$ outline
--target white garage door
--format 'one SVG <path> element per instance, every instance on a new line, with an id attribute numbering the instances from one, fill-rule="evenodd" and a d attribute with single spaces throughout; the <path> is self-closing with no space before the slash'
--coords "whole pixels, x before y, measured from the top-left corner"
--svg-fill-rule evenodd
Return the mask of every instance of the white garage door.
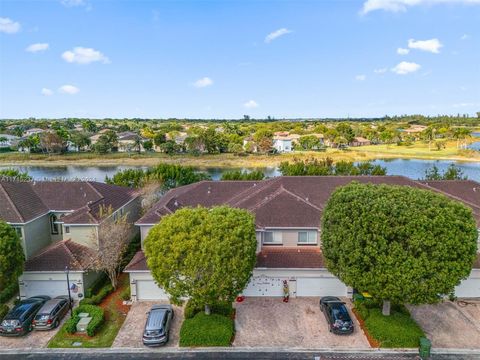
<path id="1" fill-rule="evenodd" d="M 54 280 L 32 280 L 30 281 L 24 281 L 25 285 L 24 290 L 25 288 L 26 297 L 30 297 L 38 295 L 46 295 L 52 297 L 52 298 L 61 295 L 67 295 L 68 293 L 67 285 L 66 281 Z"/>
<path id="2" fill-rule="evenodd" d="M 168 300 L 168 296 L 163 289 L 159 288 L 156 283 L 152 280 L 136 280 L 136 288 L 137 300 Z"/>
<path id="3" fill-rule="evenodd" d="M 306 296 L 347 296 L 347 288 L 341 281 L 336 278 L 327 278 L 301 277 L 297 279 L 297 297 Z"/>
<path id="4" fill-rule="evenodd" d="M 274 297 L 283 296 L 283 278 L 272 277 L 262 276 L 253 276 L 243 293 L 244 296 L 259 297 L 265 296 L 266 297 Z"/>
<path id="5" fill-rule="evenodd" d="M 460 285 L 456 287 L 455 291 L 455 295 L 460 298 L 480 298 L 480 278 L 474 278 L 470 277 L 463 281 Z"/>

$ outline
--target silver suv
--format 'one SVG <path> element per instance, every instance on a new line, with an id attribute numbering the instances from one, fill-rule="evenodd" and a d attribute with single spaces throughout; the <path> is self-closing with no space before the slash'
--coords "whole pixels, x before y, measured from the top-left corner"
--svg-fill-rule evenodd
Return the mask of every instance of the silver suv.
<path id="1" fill-rule="evenodd" d="M 58 327 L 61 321 L 68 311 L 70 307 L 69 301 L 67 296 L 59 296 L 55 298 L 47 301 L 40 309 L 37 313 L 33 321 L 32 325 L 35 330 L 49 330 Z"/>
<path id="2" fill-rule="evenodd" d="M 148 315 L 147 320 L 145 326 L 143 337 L 143 344 L 149 346 L 158 346 L 163 345 L 167 343 L 169 339 L 169 335 L 172 322 L 174 315 L 173 309 L 171 305 L 153 305 Z"/>

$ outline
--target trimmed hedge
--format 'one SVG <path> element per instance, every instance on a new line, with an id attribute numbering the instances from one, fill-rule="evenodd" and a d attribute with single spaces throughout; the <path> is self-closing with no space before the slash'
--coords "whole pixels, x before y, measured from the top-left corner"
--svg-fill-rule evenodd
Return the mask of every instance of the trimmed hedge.
<path id="1" fill-rule="evenodd" d="M 11 284 L 5 287 L 0 293 L 0 303 L 2 303 L 6 302 L 12 298 L 18 291 L 18 281 L 17 283 L 16 281 Z"/>
<path id="2" fill-rule="evenodd" d="M 101 303 L 104 298 L 114 291 L 113 286 L 109 283 L 102 288 L 101 288 L 99 292 L 95 295 L 94 296 L 85 298 L 80 301 L 80 305 L 97 305 Z"/>
<path id="3" fill-rule="evenodd" d="M 93 337 L 98 330 L 104 322 L 105 318 L 104 314 L 104 310 L 100 307 L 93 305 L 81 305 L 73 310 L 73 315 L 65 324 L 65 329 L 68 333 L 73 334 L 76 332 L 76 327 L 80 319 L 78 315 L 80 313 L 88 313 L 92 319 L 88 325 L 86 331 L 88 336 Z"/>
<path id="4" fill-rule="evenodd" d="M 392 305 L 390 316 L 383 316 L 380 303 L 371 300 L 354 300 L 355 308 L 357 312 L 362 318 L 369 335 L 380 343 L 380 347 L 385 348 L 417 348 L 419 345 L 419 339 L 425 336 L 424 332 L 410 315 L 409 311 L 402 305 Z"/>
<path id="5" fill-rule="evenodd" d="M 216 314 L 207 315 L 203 313 L 198 313 L 192 318 L 184 320 L 180 332 L 180 338 L 179 345 L 183 347 L 214 346 L 230 346 L 232 340 L 234 335 L 234 323 L 231 318 Z"/>
<path id="6" fill-rule="evenodd" d="M 0 322 L 2 321 L 5 316 L 8 312 L 9 311 L 9 307 L 5 304 L 0 304 Z"/>
<path id="7" fill-rule="evenodd" d="M 216 314 L 228 317 L 232 317 L 234 313 L 233 305 L 230 303 L 218 302 L 218 303 L 211 305 L 210 308 L 212 314 Z M 185 307 L 184 311 L 184 315 L 185 319 L 189 319 L 194 317 L 197 313 L 204 312 L 204 306 L 197 306 L 190 301 L 188 301 Z"/>

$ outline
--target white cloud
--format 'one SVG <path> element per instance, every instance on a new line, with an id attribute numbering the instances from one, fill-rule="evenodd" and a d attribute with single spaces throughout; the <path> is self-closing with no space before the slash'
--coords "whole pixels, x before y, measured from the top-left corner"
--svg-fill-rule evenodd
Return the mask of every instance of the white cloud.
<path id="1" fill-rule="evenodd" d="M 213 84 L 213 80 L 211 78 L 207 77 L 202 77 L 204 78 L 199 79 L 193 83 L 193 87 L 194 86 L 198 88 L 202 88 L 210 86 Z"/>
<path id="2" fill-rule="evenodd" d="M 281 28 L 268 34 L 265 38 L 265 43 L 269 43 L 274 40 L 284 35 L 291 33 L 293 31 L 286 29 L 288 28 Z"/>
<path id="3" fill-rule="evenodd" d="M 443 3 L 460 4 L 480 4 L 480 0 L 368 0 L 363 3 L 363 7 L 360 14 L 366 14 L 372 11 L 381 10 L 393 12 L 404 12 L 410 7 L 421 5 L 434 5 Z"/>
<path id="4" fill-rule="evenodd" d="M 409 39 L 408 42 L 408 47 L 411 49 L 415 49 L 423 51 L 425 51 L 433 53 L 439 53 L 440 48 L 444 45 L 436 38 L 432 39 L 426 40 L 419 40 Z"/>
<path id="5" fill-rule="evenodd" d="M 397 50 L 397 54 L 401 55 L 405 55 L 409 54 L 410 50 L 408 49 L 402 48 L 398 48 Z"/>
<path id="6" fill-rule="evenodd" d="M 20 29 L 20 23 L 14 21 L 9 18 L 6 18 L 0 17 L 0 32 L 2 32 L 8 34 L 12 34 L 17 33 Z"/>
<path id="7" fill-rule="evenodd" d="M 87 64 L 94 62 L 101 62 L 104 64 L 110 63 L 110 60 L 103 54 L 99 51 L 92 48 L 76 47 L 73 50 L 66 51 L 62 54 L 62 58 L 66 61 L 70 63 Z"/>
<path id="8" fill-rule="evenodd" d="M 359 81 L 363 81 L 366 80 L 367 76 L 366 78 L 366 75 L 362 74 L 358 75 L 356 75 L 355 78 L 355 80 Z"/>
<path id="9" fill-rule="evenodd" d="M 421 65 L 411 62 L 402 61 L 393 68 L 391 70 L 397 74 L 402 75 L 415 72 L 419 70 L 421 67 Z"/>
<path id="10" fill-rule="evenodd" d="M 44 51 L 48 49 L 49 48 L 49 44 L 47 43 L 34 43 L 36 44 L 32 44 L 25 49 L 27 52 L 31 52 L 34 53 Z"/>
<path id="11" fill-rule="evenodd" d="M 462 40 L 466 40 L 469 39 L 470 36 L 467 34 L 463 34 L 460 39 Z"/>
<path id="12" fill-rule="evenodd" d="M 53 95 L 53 91 L 50 89 L 46 88 L 42 88 L 41 90 L 41 94 L 45 96 L 49 96 Z"/>
<path id="13" fill-rule="evenodd" d="M 256 108 L 260 107 L 259 106 L 259 105 L 256 101 L 252 100 L 251 100 L 247 101 L 247 102 L 243 104 L 245 108 L 251 109 Z"/>
<path id="14" fill-rule="evenodd" d="M 83 0 L 61 0 L 62 5 L 67 6 L 65 7 L 70 7 L 85 6 L 86 4 L 87 3 Z"/>
<path id="15" fill-rule="evenodd" d="M 72 95 L 76 94 L 81 90 L 75 86 L 71 85 L 64 85 L 60 87 L 59 90 L 60 93 Z"/>
<path id="16" fill-rule="evenodd" d="M 383 74 L 387 72 L 389 70 L 386 68 L 377 68 L 379 69 L 374 69 L 374 73 L 379 74 Z"/>

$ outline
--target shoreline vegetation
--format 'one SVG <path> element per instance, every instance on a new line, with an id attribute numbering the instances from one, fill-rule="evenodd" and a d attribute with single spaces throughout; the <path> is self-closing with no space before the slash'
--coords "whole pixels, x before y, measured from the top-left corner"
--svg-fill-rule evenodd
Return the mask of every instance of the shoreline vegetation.
<path id="1" fill-rule="evenodd" d="M 443 150 L 429 149 L 428 143 L 416 143 L 410 146 L 400 146 L 393 144 L 373 145 L 358 147 L 351 147 L 345 150 L 329 148 L 324 151 L 296 151 L 292 153 L 287 153 L 272 155 L 262 155 L 252 154 L 241 156 L 228 153 L 192 155 L 187 153 L 171 155 L 156 152 L 138 154 L 134 153 L 114 153 L 100 154 L 92 153 L 42 154 L 33 154 L 13 152 L 0 153 L 0 166 L 65 166 L 69 165 L 84 166 L 152 166 L 162 163 L 177 164 L 199 168 L 255 168 L 278 167 L 281 162 L 297 159 L 302 160 L 314 158 L 322 159 L 328 156 L 336 162 L 341 160 L 352 161 L 359 161 L 405 159 L 432 160 L 447 160 L 463 162 L 480 162 L 480 151 L 458 149 L 456 141 L 449 141 Z"/>

